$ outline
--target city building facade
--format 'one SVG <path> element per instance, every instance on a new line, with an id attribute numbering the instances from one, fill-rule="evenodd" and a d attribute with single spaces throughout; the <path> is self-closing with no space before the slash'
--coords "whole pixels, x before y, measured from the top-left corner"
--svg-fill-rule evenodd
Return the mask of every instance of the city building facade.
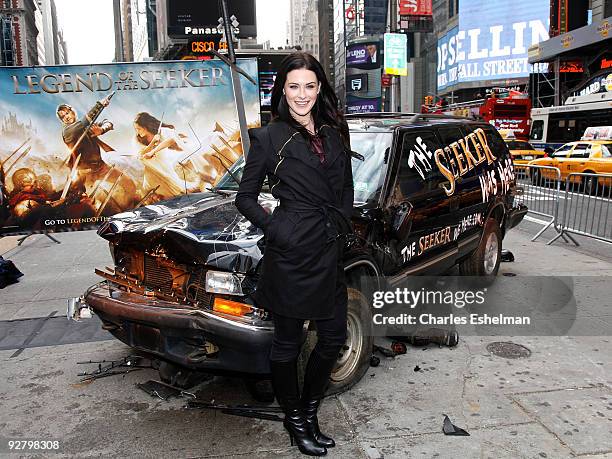
<path id="1" fill-rule="evenodd" d="M 333 0 L 318 0 L 318 14 L 319 46 L 319 60 L 326 73 L 331 86 L 335 88 L 335 72 L 334 33 Z"/>
<path id="2" fill-rule="evenodd" d="M 38 7 L 34 9 L 34 19 L 35 25 L 37 32 L 36 36 L 37 60 L 37 65 L 46 65 L 47 62 L 45 52 L 45 40 L 43 20 L 43 15 L 41 11 L 40 3 L 36 2 Z"/>
<path id="3" fill-rule="evenodd" d="M 159 51 L 158 10 L 165 7 L 165 1 L 161 0 L 113 0 L 115 43 L 115 62 L 136 62 L 153 60 Z"/>
<path id="4" fill-rule="evenodd" d="M 36 12 L 37 8 L 36 3 L 32 0 L 3 0 L 0 4 L 0 15 L 2 18 L 2 38 L 0 54 L 2 57 L 1 65 L 29 66 L 38 65 L 39 61 L 39 46 L 38 36 L 41 31 L 37 28 Z"/>
<path id="5" fill-rule="evenodd" d="M 318 6 L 318 0 L 309 0 L 306 4 L 306 8 L 303 12 L 303 17 L 297 43 L 293 43 L 294 46 L 299 45 L 304 51 L 308 52 L 319 59 L 319 51 L 320 47 L 319 42 L 319 29 Z"/>
<path id="6" fill-rule="evenodd" d="M 300 37 L 305 19 L 305 12 L 308 8 L 309 0 L 290 0 L 289 32 L 289 36 L 288 38 L 290 47 L 298 45 L 301 46 Z"/>
<path id="7" fill-rule="evenodd" d="M 579 1 L 563 4 L 562 0 L 551 0 L 551 14 L 550 39 L 529 47 L 529 62 L 535 68 L 541 70 L 532 74 L 531 89 L 532 100 L 534 108 L 563 105 L 569 102 L 573 104 L 597 101 L 612 101 L 612 94 L 608 88 L 612 88 L 612 10 L 612 0 L 603 0 Z"/>
<path id="8" fill-rule="evenodd" d="M 42 35 L 44 43 L 44 60 L 46 65 L 59 64 L 68 64 L 66 44 L 63 37 L 63 33 L 59 26 L 57 15 L 57 9 L 55 0 L 37 0 L 37 6 L 41 13 L 43 22 Z"/>
<path id="9" fill-rule="evenodd" d="M 0 65 L 17 66 L 50 65 L 67 64 L 66 44 L 58 23 L 56 11 L 55 0 L 1 0 L 0 5 Z"/>

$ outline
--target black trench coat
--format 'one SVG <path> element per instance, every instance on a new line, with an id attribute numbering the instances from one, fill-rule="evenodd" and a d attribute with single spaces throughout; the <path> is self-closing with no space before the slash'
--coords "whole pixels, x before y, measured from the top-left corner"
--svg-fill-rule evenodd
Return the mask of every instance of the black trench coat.
<path id="1" fill-rule="evenodd" d="M 350 151 L 344 146 L 339 132 L 324 124 L 317 132 L 323 141 L 326 159 L 322 165 L 310 147 L 309 141 L 286 122 L 276 120 L 262 128 L 249 130 L 251 145 L 235 202 L 239 211 L 256 226 L 262 229 L 267 239 L 261 274 L 253 298 L 259 306 L 283 316 L 302 319 L 328 319 L 334 316 L 335 307 L 348 301 L 342 263 L 343 237 L 337 237 L 349 228 L 354 196 Z M 266 174 L 274 197 L 281 201 L 270 216 L 257 201 Z"/>

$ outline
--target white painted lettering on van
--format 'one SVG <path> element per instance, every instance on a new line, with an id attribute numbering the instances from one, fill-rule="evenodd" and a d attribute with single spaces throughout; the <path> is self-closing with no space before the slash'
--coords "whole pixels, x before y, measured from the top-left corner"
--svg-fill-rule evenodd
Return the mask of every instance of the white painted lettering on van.
<path id="1" fill-rule="evenodd" d="M 489 198 L 497 194 L 497 180 L 495 176 L 495 170 L 488 170 L 483 172 L 483 174 L 479 176 L 480 185 L 481 185 L 482 198 L 482 202 L 485 203 L 489 201 Z"/>
<path id="2" fill-rule="evenodd" d="M 411 168 L 416 170 L 423 180 L 425 180 L 425 173 L 432 170 L 432 166 L 430 161 L 433 157 L 433 153 L 429 149 L 420 136 L 416 138 L 416 144 L 410 150 L 408 158 L 408 166 Z"/>

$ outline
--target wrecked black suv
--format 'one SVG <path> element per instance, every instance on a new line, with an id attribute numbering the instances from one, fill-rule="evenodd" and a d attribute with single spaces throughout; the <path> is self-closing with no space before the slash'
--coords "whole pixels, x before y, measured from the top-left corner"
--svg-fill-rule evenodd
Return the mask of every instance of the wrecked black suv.
<path id="1" fill-rule="evenodd" d="M 505 143 L 492 125 L 460 118 L 426 115 L 379 114 L 348 117 L 351 136 L 355 196 L 353 217 L 354 233 L 347 240 L 344 260 L 349 293 L 348 338 L 331 377 L 331 393 L 346 389 L 359 380 L 368 367 L 373 345 L 371 308 L 367 289 L 377 288 L 359 279 L 386 279 L 390 285 L 408 275 L 442 273 L 459 264 L 460 274 L 494 276 L 498 273 L 503 235 L 520 222 L 528 209 L 513 202 L 516 189 L 512 161 Z M 199 370 L 212 373 L 231 372 L 253 377 L 269 374 L 268 355 L 274 329 L 267 310 L 256 307 L 251 299 L 265 252 L 263 233 L 238 213 L 233 202 L 244 164 L 240 159 L 210 192 L 182 196 L 113 216 L 97 233 L 109 241 L 115 267 L 96 272 L 105 280 L 89 289 L 81 301 L 69 307 L 69 317 L 83 317 L 91 309 L 101 320 L 105 329 L 131 347 L 159 358 L 167 368 Z M 260 197 L 261 204 L 272 212 L 277 203 L 265 184 Z M 312 333 L 304 329 L 304 355 L 313 347 Z"/>

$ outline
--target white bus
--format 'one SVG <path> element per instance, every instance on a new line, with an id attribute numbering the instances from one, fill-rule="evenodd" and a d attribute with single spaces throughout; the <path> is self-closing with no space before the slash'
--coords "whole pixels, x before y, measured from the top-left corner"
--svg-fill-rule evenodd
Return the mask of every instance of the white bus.
<path id="1" fill-rule="evenodd" d="M 555 149 L 568 142 L 579 140 L 589 126 L 603 126 L 610 125 L 612 120 L 612 92 L 606 92 L 567 98 L 566 105 L 541 108 L 535 108 L 531 110 L 531 119 L 530 142 L 536 149 L 543 149 L 549 147 Z"/>

